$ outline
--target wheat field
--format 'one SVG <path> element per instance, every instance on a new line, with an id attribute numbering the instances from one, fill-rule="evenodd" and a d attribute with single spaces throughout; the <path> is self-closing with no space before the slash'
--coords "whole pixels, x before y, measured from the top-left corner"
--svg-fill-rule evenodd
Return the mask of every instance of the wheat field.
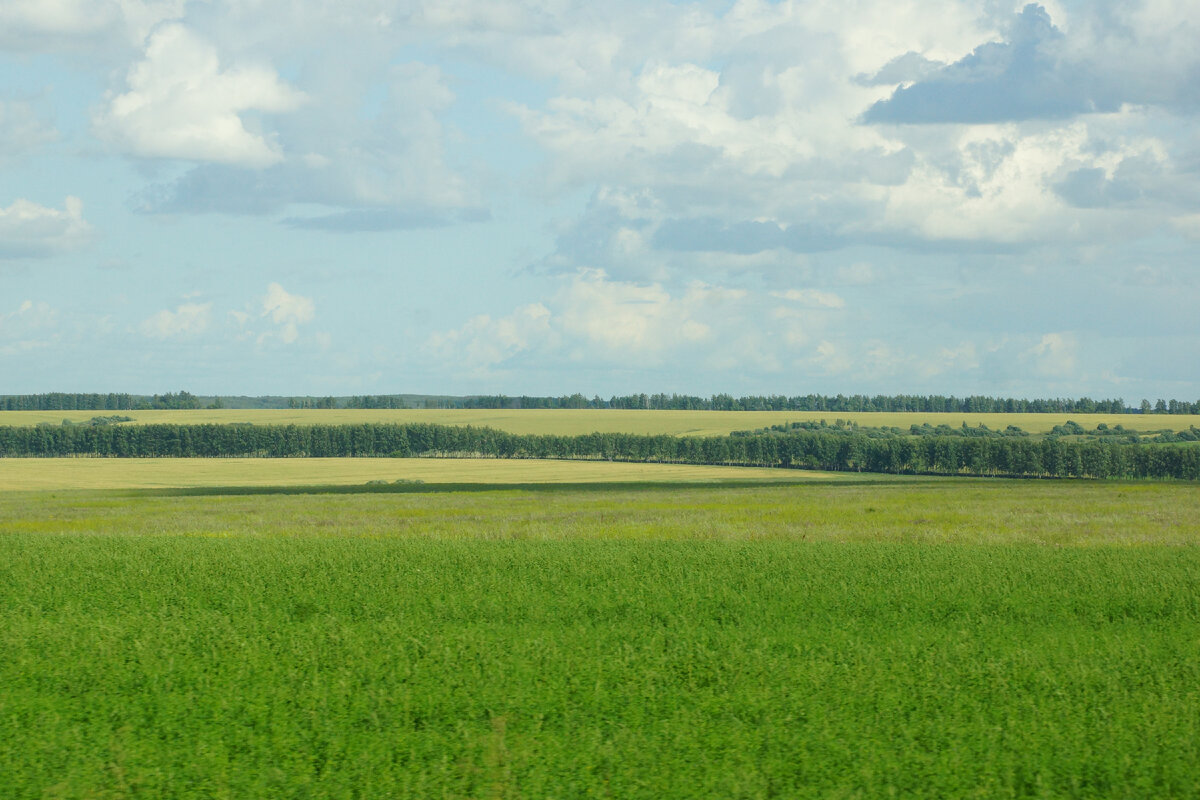
<path id="1" fill-rule="evenodd" d="M 758 468 L 594 461 L 507 460 L 493 459 L 365 458 L 193 459 L 22 458 L 0 460 L 0 491 L 145 489 L 223 486 L 346 486 L 372 482 L 418 481 L 435 484 L 733 483 L 843 480 L 849 477 L 820 472 Z"/>

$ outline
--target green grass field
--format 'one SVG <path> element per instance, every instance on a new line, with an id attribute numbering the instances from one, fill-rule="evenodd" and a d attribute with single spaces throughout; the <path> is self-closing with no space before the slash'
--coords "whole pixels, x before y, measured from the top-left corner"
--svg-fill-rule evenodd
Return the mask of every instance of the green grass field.
<path id="1" fill-rule="evenodd" d="M 79 423 L 98 415 L 118 414 L 134 418 L 134 424 L 174 423 L 185 424 L 250 422 L 256 424 L 348 424 L 368 422 L 422 422 L 439 424 L 484 426 L 519 434 L 576 434 L 620 432 L 643 434 L 697 435 L 723 435 L 735 430 L 749 430 L 791 422 L 847 419 L 863 425 L 909 428 L 912 424 L 984 425 L 997 430 L 1012 424 L 1030 433 L 1046 433 L 1054 426 L 1072 419 L 1090 430 L 1100 423 L 1144 430 L 1184 430 L 1193 425 L 1200 426 L 1200 415 L 974 414 L 812 412 L 635 411 L 599 409 L 572 410 L 503 410 L 223 410 L 106 412 L 88 411 L 30 412 L 0 411 L 0 425 L 23 426 L 46 422 L 59 425 L 65 418 Z"/>
<path id="2" fill-rule="evenodd" d="M 0 491 L 0 796 L 17 798 L 408 797 L 1198 797 L 1200 785 L 1200 498 L 1194 485 L 948 479 L 763 485 L 417 486 L 395 493 L 289 491 L 249 496 L 230 489 Z"/>

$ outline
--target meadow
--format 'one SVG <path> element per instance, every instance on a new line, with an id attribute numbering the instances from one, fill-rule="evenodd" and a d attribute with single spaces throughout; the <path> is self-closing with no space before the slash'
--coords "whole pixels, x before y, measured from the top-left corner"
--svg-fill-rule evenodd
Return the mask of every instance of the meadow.
<path id="1" fill-rule="evenodd" d="M 6 797 L 1018 797 L 1197 797 L 1200 786 L 1200 498 L 1193 484 L 940 479 L 844 480 L 773 484 L 393 484 L 374 491 L 276 485 L 251 495 L 226 487 L 0 492 L 0 794 Z"/>
<path id="2" fill-rule="evenodd" d="M 1200 424 L 1200 415 L 1044 414 L 876 412 L 730 411 L 646 411 L 615 409 L 453 410 L 323 409 L 289 410 L 202 409 L 198 410 L 94 411 L 0 411 L 0 426 L 30 426 L 44 423 L 59 425 L 64 420 L 83 423 L 97 416 L 117 414 L 134 418 L 132 424 L 220 424 L 249 423 L 261 425 L 336 425 L 370 423 L 423 423 L 488 427 L 516 434 L 579 435 L 593 433 L 626 433 L 647 435 L 714 436 L 796 422 L 825 420 L 832 425 L 838 418 L 871 427 L 908 427 L 921 424 L 977 427 L 980 423 L 1001 431 L 1011 424 L 1029 433 L 1046 433 L 1070 419 L 1091 430 L 1101 423 L 1139 429 L 1181 431 Z"/>

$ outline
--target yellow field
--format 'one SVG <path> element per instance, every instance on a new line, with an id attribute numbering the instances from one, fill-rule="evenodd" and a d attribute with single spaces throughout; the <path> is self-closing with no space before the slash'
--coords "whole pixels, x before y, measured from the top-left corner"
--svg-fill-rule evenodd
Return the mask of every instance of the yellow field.
<path id="1" fill-rule="evenodd" d="M 426 483 L 497 484 L 546 484 L 626 482 L 687 483 L 767 481 L 788 482 L 845 477 L 821 472 L 756 468 L 586 461 L 391 458 L 175 459 L 52 458 L 48 459 L 0 459 L 0 491 L 173 488 L 223 486 L 359 485 L 372 481 L 420 480 Z"/>
<path id="2" fill-rule="evenodd" d="M 239 410 L 163 411 L 100 411 L 0 412 L 0 426 L 31 426 L 43 421 L 58 425 L 62 420 L 85 421 L 95 416 L 115 414 L 133 417 L 135 424 L 173 423 L 184 424 L 251 422 L 255 424 L 347 424 L 373 422 L 419 422 L 439 424 L 484 426 L 519 434 L 582 434 L 596 432 L 684 435 L 718 435 L 790 422 L 847 419 L 865 426 L 894 426 L 904 428 L 921 423 L 975 426 L 982 423 L 993 429 L 1014 425 L 1030 433 L 1043 433 L 1070 419 L 1091 430 L 1100 422 L 1142 430 L 1183 430 L 1200 423 L 1199 415 L 1025 414 L 775 412 L 584 410 Z"/>

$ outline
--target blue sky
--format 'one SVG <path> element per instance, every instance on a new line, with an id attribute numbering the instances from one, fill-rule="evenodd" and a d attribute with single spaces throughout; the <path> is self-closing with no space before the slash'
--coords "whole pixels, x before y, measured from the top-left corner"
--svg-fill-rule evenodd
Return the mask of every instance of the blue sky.
<path id="1" fill-rule="evenodd" d="M 0 392 L 188 390 L 205 394 L 508 393 L 975 393 L 1024 396 L 1200 397 L 1200 137 L 1200 27 L 1193 0 L 1110 2 L 736 2 L 400 0 L 0 0 Z"/>

